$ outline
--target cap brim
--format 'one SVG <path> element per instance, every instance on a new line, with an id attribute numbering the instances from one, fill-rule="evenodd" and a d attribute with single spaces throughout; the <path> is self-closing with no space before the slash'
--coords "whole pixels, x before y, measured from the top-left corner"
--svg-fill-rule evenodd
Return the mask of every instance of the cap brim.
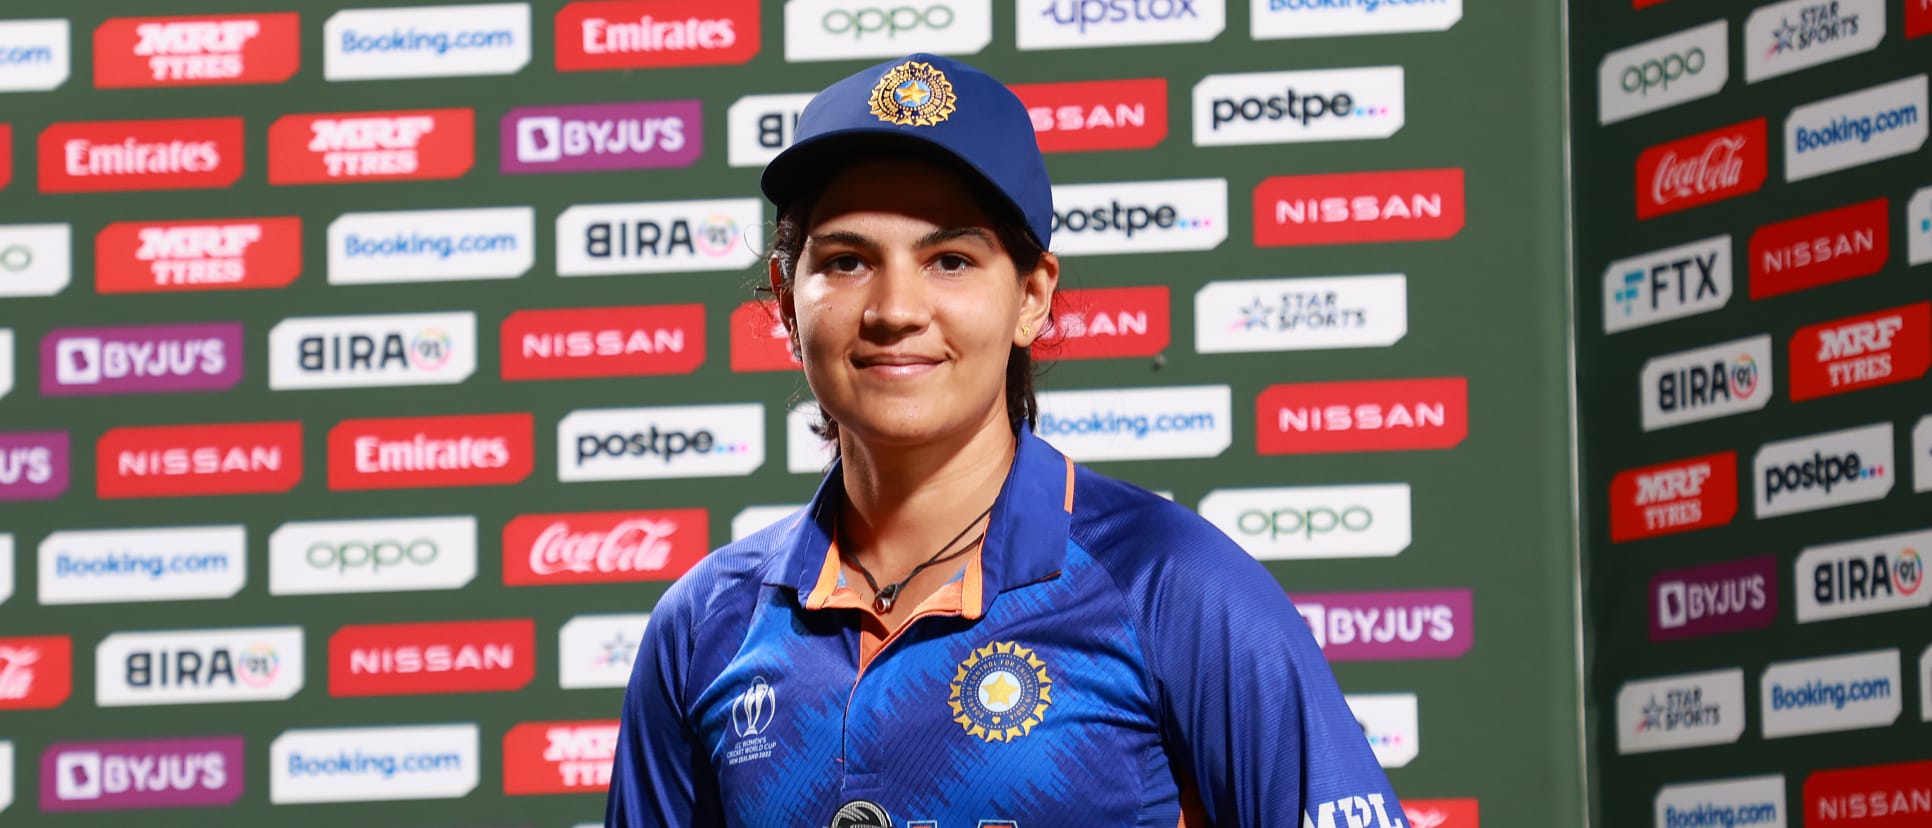
<path id="1" fill-rule="evenodd" d="M 785 210 L 800 196 L 823 186 L 842 169 L 869 151 L 879 151 L 928 155 L 974 177 L 987 193 L 997 199 L 1023 227 L 1026 223 L 1022 208 L 1005 194 L 987 172 L 942 144 L 920 136 L 892 129 L 855 128 L 826 132 L 789 147 L 769 162 L 761 177 L 761 190 L 780 212 Z M 1030 226 L 1026 233 L 1034 236 Z"/>

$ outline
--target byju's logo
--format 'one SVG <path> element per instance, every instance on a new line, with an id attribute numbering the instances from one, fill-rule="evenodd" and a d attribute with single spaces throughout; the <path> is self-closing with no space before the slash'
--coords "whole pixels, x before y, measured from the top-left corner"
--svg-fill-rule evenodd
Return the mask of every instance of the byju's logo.
<path id="1" fill-rule="evenodd" d="M 788 94 L 749 95 L 740 98 L 729 107 L 727 114 L 728 138 L 728 164 L 733 167 L 762 167 L 791 145 L 795 139 L 798 121 L 806 105 L 816 93 L 794 93 Z"/>
<path id="2" fill-rule="evenodd" d="M 1164 77 L 1120 80 L 1021 84 L 1010 87 L 1026 107 L 1039 145 L 1043 153 L 1151 148 L 1165 139 L 1168 129 L 1167 81 Z"/>
<path id="3" fill-rule="evenodd" d="M 1405 275 L 1389 275 L 1210 282 L 1195 294 L 1197 353 L 1252 352 L 1388 346 L 1400 341 L 1407 332 L 1407 296 Z"/>
<path id="4" fill-rule="evenodd" d="M 1225 29 L 1225 0 L 1020 0 L 1016 4 L 1016 45 L 1023 50 L 1204 42 L 1215 38 Z"/>
<path id="5" fill-rule="evenodd" d="M 480 734 L 475 723 L 402 727 L 285 730 L 271 745 L 269 801 L 279 804 L 464 798 L 478 786 L 480 770 Z"/>
<path id="6" fill-rule="evenodd" d="M 121 222 L 108 225 L 96 236 L 96 290 L 101 293 L 132 293 L 271 288 L 285 287 L 300 275 L 302 269 L 301 220 L 297 216 L 250 219 L 223 219 L 164 222 Z"/>
<path id="7" fill-rule="evenodd" d="M 41 133 L 38 143 L 40 193 L 227 188 L 238 180 L 244 167 L 242 117 L 216 118 L 56 123 Z"/>
<path id="8" fill-rule="evenodd" d="M 1767 127 L 1765 119 L 1759 118 L 1652 146 L 1639 155 L 1635 169 L 1636 215 L 1641 221 L 1758 191 L 1766 178 L 1768 162 Z"/>
<path id="9" fill-rule="evenodd" d="M 1646 362 L 1641 373 L 1643 429 L 1649 431 L 1763 409 L 1774 394 L 1771 338 L 1767 334 L 1652 358 Z"/>
<path id="10" fill-rule="evenodd" d="M 1412 538 L 1410 485 L 1404 484 L 1213 490 L 1200 502 L 1198 512 L 1259 560 L 1282 560 L 1394 556 L 1408 548 Z"/>
<path id="11" fill-rule="evenodd" d="M 67 224 L 25 224 L 21 225 L 0 225 L 0 297 L 53 296 L 64 290 L 71 280 L 71 226 Z"/>
<path id="12" fill-rule="evenodd" d="M 95 84 L 96 88 L 122 88 L 281 83 L 293 76 L 299 63 L 299 14 L 285 13 L 149 18 L 116 18 L 105 21 L 94 31 Z"/>
<path id="13" fill-rule="evenodd" d="M 1399 768 L 1407 765 L 1420 755 L 1418 697 L 1412 693 L 1401 694 L 1352 694 L 1345 696 L 1345 702 L 1352 711 L 1381 767 L 1386 768 Z"/>
<path id="14" fill-rule="evenodd" d="M 299 522 L 284 523 L 269 538 L 269 592 L 273 595 L 298 595 L 458 589 L 473 581 L 477 567 L 477 524 L 474 516 Z"/>
<path id="15" fill-rule="evenodd" d="M 1882 423 L 1763 445 L 1754 457 L 1754 471 L 1758 482 L 1754 513 L 1760 518 L 1831 508 L 1853 503 L 1883 499 L 1891 490 L 1896 476 L 1893 472 L 1893 429 L 1891 423 Z"/>
<path id="16" fill-rule="evenodd" d="M 1725 234 L 1613 262 L 1605 270 L 1603 278 L 1603 318 L 1606 335 L 1720 309 L 1733 297 L 1732 238 Z"/>
<path id="17" fill-rule="evenodd" d="M 44 432 L 0 432 L 0 502 L 13 501 L 48 500 L 59 497 L 68 487 L 70 449 L 68 433 L 63 431 Z"/>
<path id="18" fill-rule="evenodd" d="M 1768 627 L 1774 622 L 1778 612 L 1777 560 L 1772 555 L 1660 572 L 1650 581 L 1650 640 L 1667 641 Z"/>
<path id="19" fill-rule="evenodd" d="M 1729 67 L 1727 21 L 1719 20 L 1608 53 L 1599 64 L 1598 104 L 1600 124 L 1606 125 L 1716 94 L 1727 83 Z"/>
<path id="20" fill-rule="evenodd" d="M 274 185 L 345 183 L 369 181 L 452 179 L 467 173 L 474 163 L 474 112 L 467 108 L 289 115 L 276 120 L 269 129 L 269 182 Z"/>
<path id="21" fill-rule="evenodd" d="M 1611 538 L 1618 543 L 1728 524 L 1735 516 L 1738 503 L 1737 465 L 1735 452 L 1725 452 L 1619 472 L 1611 482 Z"/>
<path id="22" fill-rule="evenodd" d="M 1228 449 L 1232 440 L 1231 393 L 1228 385 L 1042 392 L 1039 396 L 1039 435 L 1076 461 L 1218 457 Z"/>
<path id="23" fill-rule="evenodd" d="M 474 312 L 450 313 L 292 318 L 278 323 L 270 333 L 269 388 L 280 390 L 418 385 L 460 384 L 474 373 L 478 353 Z"/>
<path id="24" fill-rule="evenodd" d="M 1796 181 L 1885 159 L 1913 153 L 1925 144 L 1932 112 L 1928 107 L 1928 76 L 1923 74 L 1794 108 L 1785 121 L 1785 180 Z M 1881 8 L 1877 18 L 1884 19 Z"/>
<path id="25" fill-rule="evenodd" d="M 705 509 L 677 509 L 671 510 L 525 515 L 512 519 L 503 531 L 504 583 L 511 586 L 676 580 L 698 562 L 709 549 L 708 515 Z"/>
<path id="26" fill-rule="evenodd" d="M 1227 184 L 1224 178 L 1056 186 L 1053 193 L 1054 211 L 1052 229 L 1056 251 L 1063 255 L 1210 250 L 1219 246 L 1227 238 L 1228 220 Z"/>
<path id="27" fill-rule="evenodd" d="M 558 71 L 609 70 L 746 63 L 760 51 L 760 5 L 758 0 L 581 0 L 565 4 L 555 17 L 555 52 Z"/>
<path id="28" fill-rule="evenodd" d="M 643 614 L 578 615 L 563 624 L 559 633 L 559 686 L 564 689 L 626 687 L 650 616 Z"/>
<path id="29" fill-rule="evenodd" d="M 1415 0 L 1406 3 L 1375 0 L 1254 0 L 1250 4 L 1252 38 L 1256 40 L 1448 30 L 1462 18 L 1462 0 Z"/>
<path id="30" fill-rule="evenodd" d="M 236 322 L 196 325 L 155 325 L 114 328 L 68 328 L 52 330 L 41 342 L 41 393 L 45 396 L 99 395 L 227 390 L 239 382 L 243 369 L 242 325 Z"/>
<path id="31" fill-rule="evenodd" d="M 1733 743 L 1741 738 L 1745 725 L 1744 674 L 1740 668 L 1682 675 L 1624 683 L 1617 694 L 1617 747 L 1619 755 Z"/>
<path id="32" fill-rule="evenodd" d="M 1889 257 L 1889 199 L 1879 198 L 1762 226 L 1752 234 L 1749 243 L 1750 282 L 1749 291 L 1753 301 L 1871 275 L 1882 269 Z"/>
<path id="33" fill-rule="evenodd" d="M 1932 554 L 1932 531 L 1919 531 L 1806 548 L 1795 563 L 1794 581 L 1797 587 L 1797 620 L 1801 623 L 1867 615 L 1932 606 L 1932 586 L 1926 585 L 1926 566 Z"/>
<path id="34" fill-rule="evenodd" d="M 697 201 L 578 205 L 565 209 L 556 220 L 557 274 L 563 276 L 661 273 L 747 269 L 761 258 L 755 239 L 764 221 L 762 199 L 722 199 Z"/>
<path id="35" fill-rule="evenodd" d="M 115 633 L 102 640 L 96 652 L 96 704 L 104 707 L 288 700 L 304 686 L 304 640 L 300 627 L 259 627 L 165 632 Z"/>
<path id="36" fill-rule="evenodd" d="M 1794 402 L 1919 379 L 1932 367 L 1932 303 L 1922 302 L 1810 326 L 1796 332 L 1789 345 L 1790 395 Z"/>
<path id="37" fill-rule="evenodd" d="M 483 208 L 359 213 L 345 213 L 328 227 L 328 281 L 332 284 L 362 284 L 516 278 L 528 272 L 535 263 L 535 211 L 528 207 Z"/>
<path id="38" fill-rule="evenodd" d="M 42 605 L 162 601 L 229 598 L 240 592 L 246 581 L 246 529 L 236 525 L 129 530 L 73 530 L 52 532 L 39 546 L 39 601 Z"/>
<path id="39" fill-rule="evenodd" d="M 511 795 L 601 793 L 608 789 L 617 747 L 620 721 L 612 720 L 523 723 L 512 727 L 503 738 L 504 794 Z"/>
<path id="40" fill-rule="evenodd" d="M 501 169 L 505 174 L 686 167 L 697 161 L 703 146 L 702 102 L 695 100 L 516 108 L 505 115 L 501 122 Z"/>
<path id="41" fill-rule="evenodd" d="M 1901 651 L 1894 649 L 1815 659 L 1772 663 L 1761 678 L 1763 735 L 1765 739 L 1889 726 L 1902 715 L 1904 687 L 1901 678 Z"/>
<path id="42" fill-rule="evenodd" d="M 1466 589 L 1306 594 L 1289 596 L 1330 662 L 1461 658 L 1473 644 L 1473 591 Z"/>
<path id="43" fill-rule="evenodd" d="M 1654 825 L 1658 828 L 1701 828 L 1705 826 L 1726 826 L 1730 828 L 1782 828 L 1786 827 L 1785 779 L 1781 774 L 1690 784 L 1666 785 L 1660 789 L 1654 800 Z"/>
<path id="44" fill-rule="evenodd" d="M 1464 226 L 1464 173 L 1460 167 L 1365 173 L 1335 173 L 1267 178 L 1256 189 L 1253 196 L 1255 245 L 1263 247 L 1450 239 Z"/>
<path id="45" fill-rule="evenodd" d="M 916 52 L 959 55 L 978 54 L 992 39 L 992 0 L 793 0 L 785 4 L 785 61 L 796 62 L 896 57 Z"/>
<path id="46" fill-rule="evenodd" d="M 258 493 L 283 493 L 293 488 L 302 477 L 302 430 L 300 421 L 112 428 L 103 434 L 96 446 L 96 494 L 101 498 L 176 497 Z"/>
<path id="47" fill-rule="evenodd" d="M 50 745 L 40 760 L 40 808 L 46 812 L 96 811 L 230 806 L 239 798 L 245 786 L 244 741 L 239 735 L 218 737 L 106 742 L 69 742 Z"/>
<path id="48" fill-rule="evenodd" d="M 500 341 L 502 378 L 512 380 L 687 374 L 697 369 L 705 357 L 704 308 L 701 304 L 613 307 L 570 309 L 519 310 L 502 323 Z"/>
<path id="49" fill-rule="evenodd" d="M 1271 386 L 1256 397 L 1257 449 L 1262 454 L 1287 454 L 1374 451 L 1448 449 L 1460 444 L 1467 437 L 1469 401 L 1466 377 L 1287 384 Z"/>
<path id="50" fill-rule="evenodd" d="M 66 636 L 41 636 L 18 638 L 0 638 L 0 710 L 50 709 L 63 704 L 71 694 L 72 670 L 71 639 Z"/>
<path id="51" fill-rule="evenodd" d="M 43 91 L 58 88 L 70 77 L 71 59 L 69 21 L 62 19 L 31 19 L 27 20 L 10 20 L 0 23 L 0 92 Z"/>
<path id="52" fill-rule="evenodd" d="M 1405 122 L 1404 75 L 1400 65 L 1349 69 L 1244 74 L 1210 75 L 1195 85 L 1193 92 L 1193 133 L 1196 146 L 1215 146 L 1387 138 L 1401 129 Z"/>
<path id="53" fill-rule="evenodd" d="M 506 75 L 518 73 L 530 60 L 532 38 L 529 3 L 502 3 L 478 5 L 343 10 L 335 13 L 324 24 L 324 78 L 330 81 L 463 76 Z"/>
<path id="54" fill-rule="evenodd" d="M 562 418 L 557 429 L 558 480 L 568 482 L 700 477 L 747 476 L 765 463 L 764 405 L 755 403 L 729 405 L 577 410 Z"/>
<path id="55" fill-rule="evenodd" d="M 1747 83 L 1753 83 L 1872 50 L 1884 39 L 1886 32 L 1886 13 L 1883 0 L 1787 0 L 1755 9 L 1745 22 L 1743 30 L 1745 76 Z"/>
<path id="56" fill-rule="evenodd" d="M 352 490 L 516 484 L 530 475 L 533 462 L 533 420 L 529 413 L 494 414 L 346 420 L 329 432 L 329 489 Z"/>
<path id="57" fill-rule="evenodd" d="M 534 676 L 534 623 L 528 619 L 344 626 L 329 640 L 329 696 L 350 697 L 512 691 L 526 687 Z"/>

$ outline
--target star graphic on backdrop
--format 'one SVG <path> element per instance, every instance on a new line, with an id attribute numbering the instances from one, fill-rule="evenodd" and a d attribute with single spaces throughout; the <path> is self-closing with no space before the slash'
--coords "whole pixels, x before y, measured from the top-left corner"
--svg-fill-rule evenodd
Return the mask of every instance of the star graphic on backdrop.
<path id="1" fill-rule="evenodd" d="M 1664 711 L 1664 707 L 1658 704 L 1654 696 L 1642 708 L 1642 720 L 1637 729 L 1639 733 L 1654 729 L 1661 729 L 1661 717 Z"/>
<path id="2" fill-rule="evenodd" d="M 1235 325 L 1237 330 L 1264 329 L 1268 327 L 1268 318 L 1273 314 L 1273 309 L 1263 304 L 1261 299 L 1258 295 L 1254 300 L 1240 310 L 1242 317 Z"/>
<path id="3" fill-rule="evenodd" d="M 1783 19 L 1779 27 L 1772 32 L 1774 41 L 1769 54 L 1774 55 L 1787 51 L 1795 50 L 1796 46 L 1793 41 L 1798 31 L 1797 27 L 1793 26 L 1788 19 Z"/>
<path id="4" fill-rule="evenodd" d="M 1004 672 L 995 674 L 991 681 L 983 685 L 989 699 L 992 703 L 1003 707 L 1011 705 L 1013 696 L 1021 688 Z"/>
<path id="5" fill-rule="evenodd" d="M 633 663 L 638 642 L 630 639 L 621 633 L 601 645 L 603 652 L 599 659 L 599 666 L 618 664 L 628 665 Z"/>

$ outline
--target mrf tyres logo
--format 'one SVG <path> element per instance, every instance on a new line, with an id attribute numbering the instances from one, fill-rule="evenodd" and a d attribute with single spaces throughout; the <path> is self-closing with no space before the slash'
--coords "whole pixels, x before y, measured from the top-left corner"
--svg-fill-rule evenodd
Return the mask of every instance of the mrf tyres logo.
<path id="1" fill-rule="evenodd" d="M 577 205 L 565 209 L 556 219 L 557 275 L 562 276 L 673 273 L 697 271 L 744 270 L 762 258 L 754 239 L 761 230 L 764 215 L 762 199 L 717 199 L 694 201 Z"/>
<path id="2" fill-rule="evenodd" d="M 299 14 L 283 13 L 142 18 L 116 18 L 105 21 L 94 31 L 95 84 L 96 88 L 127 88 L 282 83 L 294 75 L 299 63 Z"/>
<path id="3" fill-rule="evenodd" d="M 1042 392 L 1039 396 L 1040 408 L 1038 435 L 1078 462 L 1117 460 L 1219 457 L 1232 442 L 1231 393 L 1228 385 Z"/>
<path id="4" fill-rule="evenodd" d="M 1193 88 L 1193 133 L 1195 146 L 1222 146 L 1387 138 L 1402 129 L 1405 119 L 1403 68 L 1397 65 L 1346 69 L 1242 74 L 1209 75 Z"/>
<path id="5" fill-rule="evenodd" d="M 190 220 L 165 222 L 121 222 L 108 225 L 96 236 L 96 291 L 102 294 L 274 288 L 287 287 L 302 271 L 301 218 L 289 217 Z"/>
<path id="6" fill-rule="evenodd" d="M 1752 234 L 1749 244 L 1750 294 L 1753 301 L 1872 275 L 1884 268 L 1890 253 L 1889 200 L 1883 197 L 1762 226 Z"/>
<path id="7" fill-rule="evenodd" d="M 1928 75 L 1922 74 L 1794 108 L 1784 123 L 1786 181 L 1796 181 L 1919 151 L 1926 141 L 1932 110 L 1928 108 Z"/>
<path id="8" fill-rule="evenodd" d="M 709 550 L 708 513 L 703 509 L 525 515 L 512 519 L 503 530 L 503 582 L 510 586 L 675 580 L 697 563 Z"/>
<path id="9" fill-rule="evenodd" d="M 113 328 L 66 328 L 53 330 L 42 341 L 40 357 L 42 396 L 105 395 L 229 390 L 240 380 L 243 368 L 242 324 L 236 322 L 195 325 L 155 325 Z"/>
<path id="10" fill-rule="evenodd" d="M 791 0 L 785 4 L 785 59 L 788 63 L 894 57 L 919 52 L 967 56 L 981 52 L 993 39 L 992 0 L 910 0 L 900 3 L 875 3 L 870 0 Z"/>
<path id="11" fill-rule="evenodd" d="M 1727 83 L 1729 67 L 1727 21 L 1718 20 L 1608 53 L 1599 64 L 1597 93 L 1600 124 L 1607 125 L 1717 94 Z"/>
<path id="12" fill-rule="evenodd" d="M 1735 452 L 1724 452 L 1623 471 L 1617 474 L 1611 482 L 1611 539 L 1618 543 L 1726 525 L 1734 519 L 1738 504 L 1737 460 Z"/>
<path id="13" fill-rule="evenodd" d="M 1745 727 L 1745 695 L 1743 670 L 1731 669 L 1627 682 L 1619 688 L 1616 703 L 1617 750 L 1620 755 L 1734 743 L 1740 739 Z"/>
<path id="14" fill-rule="evenodd" d="M 474 162 L 474 112 L 467 108 L 288 115 L 277 120 L 269 127 L 269 183 L 275 185 L 350 183 L 368 181 L 451 179 L 467 174 Z"/>
<path id="15" fill-rule="evenodd" d="M 1448 449 L 1459 445 L 1468 434 L 1469 411 L 1467 381 L 1461 377 L 1286 384 L 1267 387 L 1256 399 L 1257 449 L 1263 455 L 1346 452 Z"/>
<path id="16" fill-rule="evenodd" d="M 323 51 L 324 77 L 330 81 L 436 77 L 511 75 L 520 71 L 529 63 L 532 39 L 529 3 L 503 3 L 476 5 L 341 10 L 330 16 L 324 25 Z"/>
<path id="17" fill-rule="evenodd" d="M 1688 784 L 1666 785 L 1660 789 L 1653 802 L 1655 828 L 1786 828 L 1786 782 L 1781 774 Z"/>
<path id="18" fill-rule="evenodd" d="M 688 167 L 699 159 L 703 145 L 702 103 L 697 100 L 516 108 L 505 115 L 500 124 L 501 170 L 507 174 Z"/>
<path id="19" fill-rule="evenodd" d="M 1775 556 L 1760 557 L 1660 572 L 1650 580 L 1650 640 L 1659 642 L 1770 627 L 1778 615 L 1778 564 Z"/>
<path id="20" fill-rule="evenodd" d="M 1462 0 L 1425 0 L 1407 3 L 1372 0 L 1254 0 L 1250 3 L 1251 35 L 1254 40 L 1325 37 L 1351 35 L 1449 30 L 1462 18 Z M 1416 828 L 1437 828 L 1419 824 Z"/>
<path id="21" fill-rule="evenodd" d="M 244 739 L 240 736 L 101 742 L 67 742 L 50 745 L 40 760 L 40 809 L 45 812 L 107 811 L 230 806 L 240 797 L 245 786 Z"/>
<path id="22" fill-rule="evenodd" d="M 1794 402 L 1919 379 L 1932 367 L 1932 303 L 1922 302 L 1800 328 L 1789 345 L 1790 395 Z"/>
<path id="23" fill-rule="evenodd" d="M 1744 69 L 1747 83 L 1754 83 L 1873 50 L 1886 36 L 1886 13 L 1883 0 L 1788 0 L 1760 7 L 1752 12 L 1743 27 Z"/>
<path id="24" fill-rule="evenodd" d="M 1052 230 L 1056 253 L 1071 255 L 1213 250 L 1227 239 L 1228 225 L 1227 183 L 1225 179 L 1193 179 L 1054 186 Z"/>
<path id="25" fill-rule="evenodd" d="M 478 787 L 480 772 L 480 733 L 475 723 L 397 727 L 322 729 L 297 729 L 285 731 L 271 743 L 269 797 L 272 804 L 384 801 L 463 798 Z"/>
<path id="26" fill-rule="evenodd" d="M 1260 247 L 1440 240 L 1456 236 L 1464 226 L 1464 171 L 1458 167 L 1363 173 L 1338 173 L 1270 177 L 1257 186 L 1253 196 L 1255 244 Z"/>
<path id="27" fill-rule="evenodd" d="M 1771 338 L 1767 334 L 1652 358 L 1646 362 L 1641 372 L 1642 424 L 1646 432 L 1763 409 L 1774 394 Z"/>
<path id="28" fill-rule="evenodd" d="M 1218 489 L 1211 492 L 1200 502 L 1198 512 L 1259 560 L 1285 560 L 1395 556 L 1409 547 L 1412 537 L 1410 486 L 1406 483 L 1323 487 Z"/>
<path id="29" fill-rule="evenodd" d="M 1904 688 L 1901 673 L 1901 651 L 1892 649 L 1805 660 L 1773 663 L 1764 672 L 1761 681 L 1761 703 L 1763 735 L 1766 739 L 1890 726 L 1902 716 Z"/>
<path id="30" fill-rule="evenodd" d="M 269 536 L 269 594 L 274 595 L 303 595 L 459 589 L 474 580 L 477 568 L 477 522 L 474 516 L 296 522 L 284 523 Z"/>
<path id="31" fill-rule="evenodd" d="M 39 601 L 42 605 L 162 601 L 233 598 L 246 583 L 246 533 L 241 525 L 226 525 L 128 530 L 67 530 L 52 532 L 39 546 Z"/>
<path id="32" fill-rule="evenodd" d="M 102 707 L 246 702 L 287 700 L 304 686 L 303 631 L 298 627 L 258 627 L 164 632 L 115 633 L 104 639 L 96 650 L 97 704 Z"/>
<path id="33" fill-rule="evenodd" d="M 687 374 L 697 369 L 705 357 L 704 308 L 698 304 L 530 310 L 515 311 L 502 323 L 500 340 L 500 370 L 504 380 L 523 380 Z"/>
<path id="34" fill-rule="evenodd" d="M 1474 642 L 1473 591 L 1465 589 L 1304 594 L 1290 596 L 1327 659 L 1332 662 L 1461 658 Z"/>
<path id="35" fill-rule="evenodd" d="M 1222 34 L 1226 20 L 1225 0 L 1020 0 L 1015 4 L 1016 44 L 1020 50 L 1029 50 L 1207 42 Z"/>
<path id="36" fill-rule="evenodd" d="M 1603 322 L 1606 335 L 1722 309 L 1733 297 L 1732 238 L 1725 234 L 1616 261 L 1605 269 L 1603 279 Z"/>
<path id="37" fill-rule="evenodd" d="M 475 371 L 478 345 L 474 312 L 293 318 L 278 323 L 270 332 L 269 388 L 280 390 L 458 384 L 468 379 Z"/>
<path id="38" fill-rule="evenodd" d="M 518 278 L 533 268 L 536 244 L 535 211 L 528 206 L 355 213 L 344 213 L 328 226 L 328 280 L 330 284 L 372 284 Z"/>
<path id="39" fill-rule="evenodd" d="M 612 720 L 523 723 L 512 727 L 504 737 L 504 793 L 508 795 L 528 795 L 605 792 L 609 787 L 618 741 L 620 721 Z"/>
<path id="40" fill-rule="evenodd" d="M 344 626 L 329 640 L 329 695 L 333 697 L 380 696 L 513 691 L 527 686 L 534 676 L 534 623 L 527 619 Z"/>
<path id="41" fill-rule="evenodd" d="M 1389 346 L 1401 340 L 1407 333 L 1407 282 L 1403 274 L 1210 282 L 1195 294 L 1195 346 L 1198 353 L 1253 352 Z"/>
<path id="42" fill-rule="evenodd" d="M 1634 177 L 1636 218 L 1645 220 L 1754 192 L 1761 187 L 1768 173 L 1767 123 L 1762 117 L 1652 146 L 1638 156 Z"/>
<path id="43" fill-rule="evenodd" d="M 1755 454 L 1754 469 L 1757 480 L 1755 515 L 1760 518 L 1805 512 L 1882 499 L 1891 491 L 1895 477 L 1893 466 L 1893 427 L 1889 422 L 1766 444 Z"/>
<path id="44" fill-rule="evenodd" d="M 764 405 L 756 403 L 727 405 L 573 410 L 560 421 L 557 432 L 558 480 L 564 482 L 746 476 L 762 466 L 765 460 Z"/>
<path id="45" fill-rule="evenodd" d="M 39 192 L 64 193 L 226 188 L 237 182 L 244 168 L 243 118 L 215 118 L 53 123 L 38 138 Z"/>
<path id="46" fill-rule="evenodd" d="M 1797 586 L 1797 621 L 1804 623 L 1932 607 L 1932 586 L 1926 585 L 1926 566 L 1932 554 L 1932 531 L 1917 531 L 1806 548 L 1795 563 L 1794 580 Z"/>
<path id="47" fill-rule="evenodd" d="M 555 57 L 557 71 L 614 70 L 746 63 L 760 51 L 760 3 L 756 0 L 581 0 L 565 4 L 555 17 Z"/>
<path id="48" fill-rule="evenodd" d="M 332 428 L 328 438 L 329 489 L 338 491 L 357 490 L 517 484 L 529 476 L 533 462 L 533 419 L 529 413 L 492 414 L 347 420 Z"/>

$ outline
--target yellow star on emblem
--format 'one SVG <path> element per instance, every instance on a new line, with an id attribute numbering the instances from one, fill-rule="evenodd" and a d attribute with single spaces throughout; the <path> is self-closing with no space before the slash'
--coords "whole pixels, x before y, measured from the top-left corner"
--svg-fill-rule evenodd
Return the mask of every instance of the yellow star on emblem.
<path id="1" fill-rule="evenodd" d="M 915 81 L 908 81 L 901 85 L 898 91 L 900 102 L 905 106 L 916 109 L 924 105 L 930 97 L 930 92 Z"/>
<path id="2" fill-rule="evenodd" d="M 1011 705 L 1014 694 L 1021 689 L 1008 674 L 1002 672 L 995 675 L 992 681 L 987 683 L 984 688 L 990 701 L 994 704 L 1004 707 Z"/>

